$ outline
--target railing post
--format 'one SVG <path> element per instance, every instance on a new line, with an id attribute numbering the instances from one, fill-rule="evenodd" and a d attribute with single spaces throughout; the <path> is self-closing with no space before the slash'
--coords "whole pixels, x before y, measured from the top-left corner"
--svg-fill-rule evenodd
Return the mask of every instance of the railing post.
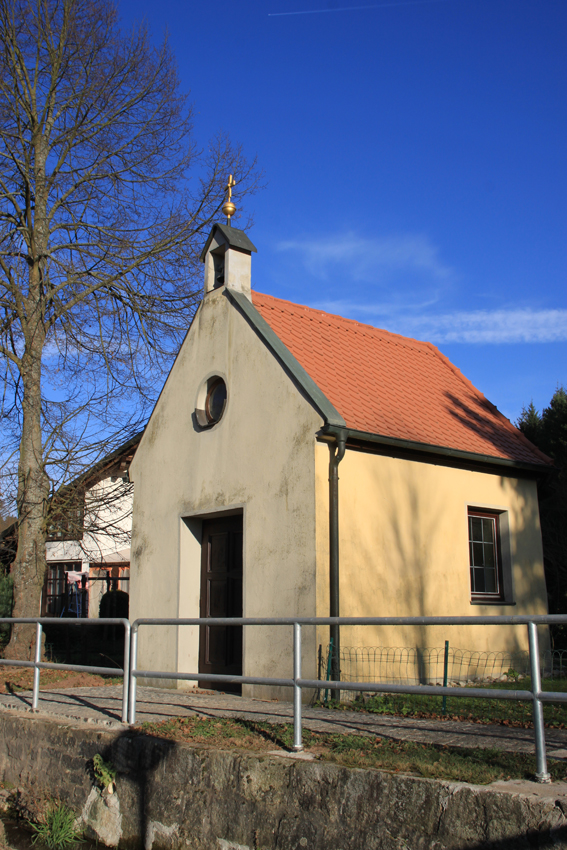
<path id="1" fill-rule="evenodd" d="M 128 723 L 128 704 L 129 682 L 130 660 L 131 629 L 129 621 L 124 621 L 124 645 L 123 668 L 123 684 L 122 707 L 122 723 Z"/>
<path id="2" fill-rule="evenodd" d="M 136 693 L 137 681 L 134 673 L 136 669 L 137 659 L 138 626 L 135 622 L 131 630 L 130 653 L 130 663 L 128 687 L 128 701 L 129 705 L 128 718 L 128 722 L 131 726 L 135 723 L 136 715 Z"/>
<path id="3" fill-rule="evenodd" d="M 37 622 L 36 625 L 36 636 L 35 651 L 34 666 L 33 687 L 32 710 L 37 711 L 38 709 L 40 678 L 40 669 L 38 665 L 41 660 L 41 649 L 42 627 L 41 623 Z"/>
<path id="4" fill-rule="evenodd" d="M 539 649 L 536 623 L 530 622 L 528 626 L 528 632 L 531 680 L 533 697 L 533 712 L 536 760 L 536 781 L 540 783 L 551 783 L 551 778 L 547 768 L 546 748 L 542 704 L 537 695 L 541 692 L 541 682 L 539 660 Z"/>
<path id="5" fill-rule="evenodd" d="M 298 752 L 303 750 L 302 737 L 302 726 L 301 703 L 302 696 L 301 687 L 297 683 L 301 676 L 301 624 L 294 622 L 294 640 L 293 644 L 294 650 L 294 669 L 293 673 L 294 683 L 293 708 L 294 714 L 294 741 L 293 750 Z"/>

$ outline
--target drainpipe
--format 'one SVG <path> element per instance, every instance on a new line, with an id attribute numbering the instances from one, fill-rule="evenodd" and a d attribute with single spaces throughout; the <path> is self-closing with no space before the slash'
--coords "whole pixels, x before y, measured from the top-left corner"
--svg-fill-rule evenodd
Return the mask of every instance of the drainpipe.
<path id="1" fill-rule="evenodd" d="M 330 443 L 329 480 L 329 547 L 330 559 L 329 563 L 330 573 L 330 617 L 340 617 L 339 580 L 339 513 L 338 466 L 345 454 L 347 434 L 347 430 L 341 429 L 335 432 L 335 443 Z M 332 644 L 331 680 L 340 680 L 340 625 L 330 625 L 330 636 Z M 331 690 L 331 699 L 340 700 L 340 690 Z"/>

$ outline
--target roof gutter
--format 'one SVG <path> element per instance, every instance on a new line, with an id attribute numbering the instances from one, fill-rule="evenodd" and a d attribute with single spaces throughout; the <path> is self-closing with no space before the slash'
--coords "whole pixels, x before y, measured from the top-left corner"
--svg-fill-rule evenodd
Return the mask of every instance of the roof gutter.
<path id="1" fill-rule="evenodd" d="M 340 583 L 339 560 L 339 510 L 338 467 L 345 454 L 348 431 L 344 429 L 337 429 L 335 442 L 329 445 L 330 456 L 329 461 L 329 561 L 330 617 L 340 617 Z M 335 681 L 340 681 L 340 628 L 339 624 L 332 624 L 330 630 L 331 679 Z M 340 690 L 333 690 L 331 694 L 333 700 L 340 701 Z"/>
<path id="2" fill-rule="evenodd" d="M 554 468 L 553 464 L 539 464 L 465 451 L 448 447 L 395 438 L 352 429 L 347 430 L 347 439 L 350 444 L 357 443 L 367 443 L 394 449 L 398 449 L 410 452 L 435 455 L 443 458 L 485 465 L 489 465 L 538 475 L 550 473 Z M 323 433 L 335 437 L 338 430 L 332 426 L 323 428 Z"/>

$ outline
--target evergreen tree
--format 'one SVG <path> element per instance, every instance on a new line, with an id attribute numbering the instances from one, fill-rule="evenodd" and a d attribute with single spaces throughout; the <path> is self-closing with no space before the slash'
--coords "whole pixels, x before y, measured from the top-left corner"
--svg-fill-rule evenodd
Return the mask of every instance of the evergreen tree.
<path id="1" fill-rule="evenodd" d="M 567 392 L 564 387 L 558 387 L 549 404 L 540 415 L 532 403 L 523 410 L 517 424 L 521 431 L 541 450 L 554 460 L 555 469 L 538 482 L 538 491 L 546 578 L 550 613 L 567 613 Z M 567 648 L 567 628 L 553 629 L 555 647 Z"/>
<path id="2" fill-rule="evenodd" d="M 521 415 L 517 423 L 517 426 L 529 440 L 539 447 L 539 443 L 541 439 L 541 431 L 542 419 L 535 407 L 532 400 L 528 406 L 523 408 Z"/>

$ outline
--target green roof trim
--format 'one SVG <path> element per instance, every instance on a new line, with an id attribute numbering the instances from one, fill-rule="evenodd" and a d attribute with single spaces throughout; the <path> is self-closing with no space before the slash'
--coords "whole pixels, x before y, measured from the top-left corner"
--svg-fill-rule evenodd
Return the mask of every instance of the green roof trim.
<path id="1" fill-rule="evenodd" d="M 216 234 L 218 229 L 230 247 L 249 253 L 257 252 L 256 248 L 248 237 L 245 232 L 236 228 L 218 223 L 214 223 L 206 243 L 201 253 L 200 258 L 202 262 L 204 262 L 206 254 L 212 241 Z"/>
<path id="2" fill-rule="evenodd" d="M 241 312 L 258 335 L 277 358 L 296 385 L 300 388 L 324 419 L 327 425 L 339 428 L 346 428 L 346 423 L 340 414 L 301 365 L 296 359 L 246 296 L 234 290 L 224 289 L 225 293 L 229 299 Z"/>
<path id="3" fill-rule="evenodd" d="M 539 464 L 471 452 L 448 447 L 395 438 L 371 433 L 348 429 L 348 440 L 377 444 L 412 452 L 418 452 L 445 457 L 467 462 L 502 467 L 509 469 L 533 473 L 540 475 L 553 471 L 553 465 L 543 463 Z"/>

